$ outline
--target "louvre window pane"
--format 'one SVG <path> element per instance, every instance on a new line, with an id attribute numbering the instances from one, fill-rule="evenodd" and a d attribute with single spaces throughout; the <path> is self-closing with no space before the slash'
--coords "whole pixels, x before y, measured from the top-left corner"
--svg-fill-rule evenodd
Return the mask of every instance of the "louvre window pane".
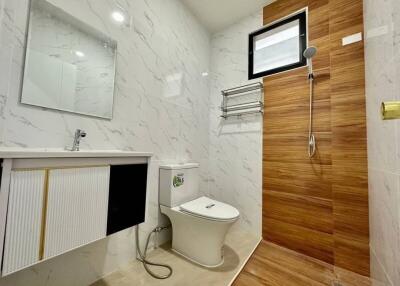
<path id="1" fill-rule="evenodd" d="M 267 27 L 250 35 L 250 48 L 251 48 L 249 61 L 251 61 L 249 65 L 249 77 L 252 78 L 268 75 L 298 67 L 307 64 L 302 54 L 306 47 L 306 30 L 305 11 L 304 13 L 291 17 L 293 18 L 286 19 L 281 23 L 277 23 L 270 27 Z"/>
<path id="2" fill-rule="evenodd" d="M 254 38 L 255 45 L 254 56 L 254 73 L 259 73 L 263 71 L 270 70 L 283 66 L 296 63 L 300 60 L 299 29 L 299 22 L 297 19 L 295 22 L 289 23 L 271 31 L 265 33 Z"/>

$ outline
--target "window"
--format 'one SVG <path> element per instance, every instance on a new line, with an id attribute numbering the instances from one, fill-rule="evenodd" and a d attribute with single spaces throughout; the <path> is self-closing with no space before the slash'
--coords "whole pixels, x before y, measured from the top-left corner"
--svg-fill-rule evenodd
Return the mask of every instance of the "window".
<path id="1" fill-rule="evenodd" d="M 307 47 L 306 11 L 273 24 L 255 32 L 249 35 L 249 79 L 253 79 L 285 71 L 306 65 L 308 61 L 304 58 L 303 53 Z"/>

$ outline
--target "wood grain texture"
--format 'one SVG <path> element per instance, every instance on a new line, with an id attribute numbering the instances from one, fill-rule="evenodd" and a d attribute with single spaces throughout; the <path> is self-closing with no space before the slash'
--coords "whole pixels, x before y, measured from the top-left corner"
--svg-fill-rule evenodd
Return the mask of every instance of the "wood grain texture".
<path id="1" fill-rule="evenodd" d="M 369 257 L 368 187 L 366 123 L 364 42 L 360 42 L 343 47 L 341 43 L 342 37 L 363 31 L 363 5 L 362 0 L 330 0 L 330 23 L 331 69 L 332 138 L 332 177 L 334 229 L 335 253 L 335 265 L 366 275 L 370 274 Z"/>
<path id="2" fill-rule="evenodd" d="M 311 253 L 313 257 L 332 264 L 334 260 L 333 253 L 334 243 L 332 234 L 315 230 L 311 228 L 300 226 L 293 224 L 284 222 L 281 220 L 272 219 L 266 216 L 263 216 L 263 223 L 267 225 L 270 231 L 265 232 L 263 238 L 266 240 L 299 252 L 302 253 Z"/>
<path id="3" fill-rule="evenodd" d="M 266 200 L 265 211 L 265 216 L 272 219 L 307 228 L 330 234 L 332 234 L 333 225 L 332 224 L 332 200 L 325 200 L 308 196 L 288 194 L 283 192 L 268 191 L 265 195 Z M 281 207 L 285 204 L 285 208 Z"/>
<path id="4" fill-rule="evenodd" d="M 264 8 L 264 24 L 266 25 L 309 6 L 309 44 L 318 47 L 318 52 L 314 60 L 315 86 L 313 119 L 313 129 L 317 142 L 317 155 L 310 160 L 307 153 L 308 128 L 309 88 L 306 68 L 301 68 L 264 78 L 265 102 L 263 141 L 263 238 L 322 260 L 365 275 L 369 275 L 368 185 L 367 170 L 365 105 L 364 50 L 363 42 L 343 47 L 341 43 L 343 37 L 363 31 L 362 0 L 278 0 Z"/>
<path id="5" fill-rule="evenodd" d="M 268 240 L 330 263 L 334 263 L 334 247 L 333 234 L 334 230 L 333 215 L 332 174 L 332 141 L 331 108 L 329 20 L 329 1 L 315 1 L 279 0 L 264 8 L 264 25 L 309 6 L 309 35 L 310 43 L 318 47 L 318 53 L 314 59 L 314 66 L 316 77 L 315 83 L 313 128 L 318 144 L 317 155 L 310 161 L 307 151 L 309 110 L 309 85 L 306 67 L 271 76 L 264 79 L 265 94 L 265 107 L 263 141 L 263 237 Z"/>
<path id="6" fill-rule="evenodd" d="M 350 272 L 290 250 L 278 246 L 268 242 L 262 242 L 258 247 L 242 271 L 233 284 L 235 286 L 246 286 L 250 285 L 255 286 L 311 286 L 323 286 L 327 285 L 331 286 L 333 281 L 340 282 L 347 286 L 368 286 L 372 285 L 369 278 Z"/>

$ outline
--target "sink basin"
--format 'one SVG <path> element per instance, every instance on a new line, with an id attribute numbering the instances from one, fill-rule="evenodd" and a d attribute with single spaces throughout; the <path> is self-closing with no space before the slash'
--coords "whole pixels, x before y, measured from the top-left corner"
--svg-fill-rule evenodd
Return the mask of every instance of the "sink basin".
<path id="1" fill-rule="evenodd" d="M 0 147 L 0 158 L 6 159 L 13 158 L 86 158 L 101 158 L 124 157 L 151 157 L 153 154 L 150 152 L 122 151 L 120 150 L 92 150 L 70 151 L 54 148 L 39 148 L 35 149 L 27 148 L 18 148 Z"/>

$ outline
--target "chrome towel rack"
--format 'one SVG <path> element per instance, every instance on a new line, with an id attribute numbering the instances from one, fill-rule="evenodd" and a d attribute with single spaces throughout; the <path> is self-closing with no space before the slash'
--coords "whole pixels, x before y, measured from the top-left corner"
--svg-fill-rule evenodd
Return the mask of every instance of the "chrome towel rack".
<path id="1" fill-rule="evenodd" d="M 221 91 L 223 98 L 221 109 L 222 113 L 221 117 L 225 119 L 232 117 L 240 117 L 244 115 L 257 114 L 263 114 L 264 104 L 264 100 L 263 85 L 260 81 L 256 83 L 254 83 L 233 88 Z"/>

